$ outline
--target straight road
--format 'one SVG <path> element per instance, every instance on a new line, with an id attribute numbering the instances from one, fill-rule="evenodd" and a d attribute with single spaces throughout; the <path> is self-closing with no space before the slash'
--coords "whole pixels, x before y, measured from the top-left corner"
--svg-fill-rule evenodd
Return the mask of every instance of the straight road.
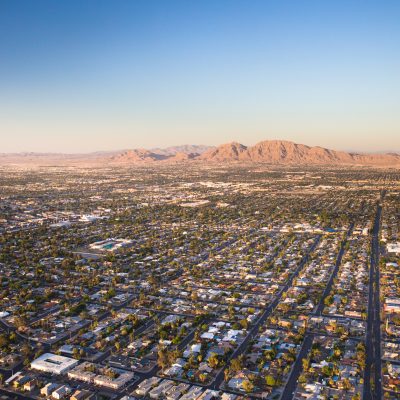
<path id="1" fill-rule="evenodd" d="M 308 353 L 311 348 L 313 340 L 313 334 L 307 334 L 304 339 L 301 349 L 298 355 L 291 372 L 281 397 L 281 400 L 289 400 L 293 398 L 294 391 L 295 391 L 298 379 L 302 370 L 302 359 L 306 357 Z M 342 242 L 336 259 L 335 267 L 333 271 L 315 312 L 316 315 L 321 315 L 324 307 L 324 300 L 329 294 L 331 290 L 333 283 L 334 278 L 336 277 L 343 258 L 346 243 L 354 228 L 354 223 L 351 223 L 347 232 L 346 237 Z"/>
<path id="2" fill-rule="evenodd" d="M 368 308 L 367 330 L 366 341 L 366 365 L 364 379 L 364 391 L 363 400 L 378 400 L 382 398 L 382 393 L 381 372 L 382 368 L 381 363 L 381 331 L 380 308 L 380 285 L 379 262 L 379 237 L 380 223 L 382 208 L 378 203 L 372 234 L 371 245 L 370 270 L 370 282 Z M 382 198 L 385 195 L 383 191 Z"/>
<path id="3" fill-rule="evenodd" d="M 334 279 L 337 275 L 339 268 L 340 267 L 345 250 L 345 246 L 349 237 L 350 236 L 352 232 L 354 227 L 354 223 L 351 223 L 346 235 L 346 238 L 342 241 L 340 249 L 336 260 L 335 267 L 332 273 L 321 298 L 316 310 L 316 315 L 321 315 L 324 308 L 324 301 L 331 291 Z"/>
<path id="4" fill-rule="evenodd" d="M 313 244 L 309 250 L 290 277 L 284 286 L 277 295 L 275 299 L 265 310 L 243 341 L 233 353 L 227 363 L 227 366 L 230 360 L 238 357 L 245 351 L 249 344 L 252 339 L 257 335 L 259 331 L 259 327 L 262 326 L 267 319 L 278 305 L 281 299 L 283 293 L 287 291 L 292 284 L 294 279 L 308 261 L 309 256 L 319 243 L 321 236 L 318 236 Z M 224 377 L 224 368 L 222 368 L 215 378 L 210 384 L 208 388 L 215 390 L 218 390 L 223 381 Z"/>
<path id="5" fill-rule="evenodd" d="M 300 374 L 302 370 L 302 362 L 303 358 L 306 358 L 312 346 L 313 340 L 313 335 L 307 334 L 304 340 L 300 351 L 294 364 L 289 378 L 287 382 L 283 392 L 280 400 L 289 400 L 293 399 L 293 395 L 296 389 L 297 381 Z"/>

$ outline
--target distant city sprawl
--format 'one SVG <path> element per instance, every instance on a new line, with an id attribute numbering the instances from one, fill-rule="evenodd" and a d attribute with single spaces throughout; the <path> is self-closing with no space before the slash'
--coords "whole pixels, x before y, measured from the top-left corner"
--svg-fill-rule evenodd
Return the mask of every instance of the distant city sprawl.
<path id="1" fill-rule="evenodd" d="M 0 167 L 0 395 L 5 399 L 162 399 L 167 400 L 226 399 L 341 399 L 346 400 L 399 399 L 400 393 L 400 173 L 398 169 L 349 166 L 272 165 L 263 163 L 211 164 L 179 163 L 173 164 L 114 165 L 92 168 L 77 166 Z"/>

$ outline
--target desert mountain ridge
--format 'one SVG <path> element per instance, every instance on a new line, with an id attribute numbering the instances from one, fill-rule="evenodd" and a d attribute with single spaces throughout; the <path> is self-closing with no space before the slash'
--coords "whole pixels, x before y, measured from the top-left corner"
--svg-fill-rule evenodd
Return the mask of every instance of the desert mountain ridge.
<path id="1" fill-rule="evenodd" d="M 237 142 L 228 143 L 209 150 L 203 153 L 199 158 L 206 161 L 217 161 L 219 162 L 242 161 L 278 164 L 325 164 L 329 165 L 342 164 L 381 165 L 387 165 L 400 164 L 400 155 L 395 153 L 388 153 L 384 154 L 376 153 L 358 153 L 332 150 L 317 146 L 312 147 L 302 144 L 298 144 L 290 141 L 278 140 L 268 140 L 257 143 L 256 145 L 247 147 Z"/>
<path id="2" fill-rule="evenodd" d="M 99 152 L 82 154 L 28 153 L 0 154 L 0 165 L 13 164 L 69 165 L 82 164 L 94 165 L 98 164 L 114 166 L 123 165 L 193 162 L 204 163 L 258 163 L 298 165 L 355 165 L 378 166 L 400 166 L 400 154 L 394 153 L 358 153 L 332 150 L 318 146 L 314 147 L 283 140 L 266 140 L 249 147 L 237 142 L 232 142 L 215 147 L 190 145 L 176 146 L 163 149 L 155 148 L 150 150 L 146 149 L 137 149 L 109 152 Z"/>

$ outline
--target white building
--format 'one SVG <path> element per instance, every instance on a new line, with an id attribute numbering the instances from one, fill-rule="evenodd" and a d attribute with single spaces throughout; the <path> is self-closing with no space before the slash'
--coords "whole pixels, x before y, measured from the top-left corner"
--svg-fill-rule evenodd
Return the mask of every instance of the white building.
<path id="1" fill-rule="evenodd" d="M 31 363 L 31 368 L 33 369 L 58 375 L 63 374 L 78 364 L 78 360 L 49 353 L 45 353 Z"/>
<path id="2" fill-rule="evenodd" d="M 388 243 L 387 246 L 387 252 L 389 253 L 400 254 L 400 242 L 396 242 L 398 243 Z"/>
<path id="3" fill-rule="evenodd" d="M 53 392 L 51 395 L 54 399 L 58 400 L 62 399 L 68 395 L 71 391 L 71 390 L 68 386 L 64 385 L 54 391 Z"/>

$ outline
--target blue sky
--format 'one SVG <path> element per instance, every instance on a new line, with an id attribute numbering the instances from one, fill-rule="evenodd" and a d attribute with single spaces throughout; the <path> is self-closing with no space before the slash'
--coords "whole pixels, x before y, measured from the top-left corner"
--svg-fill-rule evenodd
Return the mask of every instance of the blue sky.
<path id="1" fill-rule="evenodd" d="M 400 1 L 338 0 L 247 1 L 231 0 L 198 1 L 108 0 L 29 1 L 1 0 L 0 5 L 0 131 L 3 138 L 1 152 L 26 151 L 55 151 L 74 152 L 162 146 L 190 143 L 215 145 L 235 140 L 249 145 L 265 139 L 285 139 L 307 144 L 333 148 L 367 151 L 400 151 Z"/>

